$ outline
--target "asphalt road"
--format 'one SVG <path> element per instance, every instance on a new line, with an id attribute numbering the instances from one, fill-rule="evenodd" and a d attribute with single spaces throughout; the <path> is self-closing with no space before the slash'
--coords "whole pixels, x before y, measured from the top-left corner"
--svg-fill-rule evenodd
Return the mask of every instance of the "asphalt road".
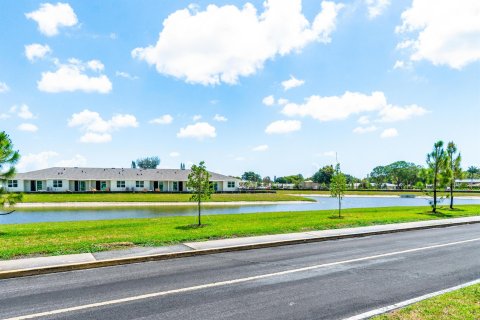
<path id="1" fill-rule="evenodd" d="M 0 280 L 0 320 L 28 315 L 44 319 L 302 319 L 340 319 L 471 281 L 480 278 L 480 224 L 368 237 L 211 255 L 162 261 L 5 280 Z"/>

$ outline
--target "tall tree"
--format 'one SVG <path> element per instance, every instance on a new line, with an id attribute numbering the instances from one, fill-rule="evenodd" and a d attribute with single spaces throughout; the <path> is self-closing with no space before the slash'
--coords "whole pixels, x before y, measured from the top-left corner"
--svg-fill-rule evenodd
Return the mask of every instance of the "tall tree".
<path id="1" fill-rule="evenodd" d="M 206 169 L 205 162 L 201 161 L 198 166 L 196 165 L 192 165 L 191 172 L 188 176 L 188 180 L 186 185 L 192 192 L 192 196 L 190 197 L 190 201 L 196 201 L 198 205 L 198 226 L 201 226 L 201 202 L 204 200 L 210 199 L 211 195 L 214 191 L 213 186 L 210 182 L 210 173 Z"/>
<path id="2" fill-rule="evenodd" d="M 330 184 L 333 174 L 334 176 L 334 171 L 335 171 L 332 165 L 328 165 L 321 168 L 312 176 L 312 182 L 328 185 Z"/>
<path id="3" fill-rule="evenodd" d="M 151 156 L 153 157 L 149 157 L 141 158 L 136 160 L 136 164 L 139 168 L 144 169 L 156 169 L 160 163 L 160 158 L 156 156 Z"/>
<path id="4" fill-rule="evenodd" d="M 133 161 L 131 163 L 131 168 L 135 169 L 137 166 L 136 167 L 136 163 L 137 162 Z"/>
<path id="5" fill-rule="evenodd" d="M 261 182 L 262 180 L 260 175 L 252 171 L 248 171 L 250 172 L 244 172 L 244 173 L 241 178 L 242 178 L 242 180 L 253 182 Z"/>
<path id="6" fill-rule="evenodd" d="M 434 145 L 434 147 L 431 153 L 427 154 L 427 162 L 428 166 L 431 170 L 431 173 L 433 177 L 433 195 L 432 212 L 436 214 L 437 204 L 437 189 L 440 179 L 440 174 L 445 165 L 446 159 L 446 154 L 444 149 L 444 145 L 443 141 L 437 141 Z"/>
<path id="7" fill-rule="evenodd" d="M 450 188 L 450 209 L 453 209 L 454 195 L 453 195 L 455 184 L 455 180 L 461 178 L 462 174 L 461 163 L 461 155 L 462 154 L 458 153 L 457 147 L 453 141 L 452 141 L 447 144 L 446 153 L 446 175 L 449 182 Z"/>
<path id="8" fill-rule="evenodd" d="M 467 172 L 470 179 L 473 179 L 474 178 L 476 174 L 480 173 L 480 168 L 478 168 L 474 166 L 470 166 L 469 168 L 468 166 Z"/>
<path id="9" fill-rule="evenodd" d="M 331 197 L 334 197 L 338 199 L 338 216 L 340 219 L 341 215 L 341 202 L 345 194 L 346 188 L 346 180 L 345 175 L 341 172 L 339 163 L 337 163 L 334 174 L 333 175 L 330 184 L 330 189 Z"/>
<path id="10" fill-rule="evenodd" d="M 18 161 L 20 157 L 18 151 L 13 150 L 13 144 L 11 140 L 8 135 L 4 132 L 0 132 L 0 208 L 3 210 L 8 204 L 9 208 L 18 202 L 21 201 L 22 195 L 15 193 L 9 193 L 4 186 L 6 185 L 8 180 L 14 178 L 16 171 L 14 166 Z M 8 214 L 14 211 L 10 211 L 2 214 Z"/>

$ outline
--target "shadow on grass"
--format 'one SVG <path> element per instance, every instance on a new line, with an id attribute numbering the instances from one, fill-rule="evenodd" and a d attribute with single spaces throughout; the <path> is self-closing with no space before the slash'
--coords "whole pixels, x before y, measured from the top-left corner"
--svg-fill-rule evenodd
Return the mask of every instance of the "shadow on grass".
<path id="1" fill-rule="evenodd" d="M 339 220 L 344 219 L 344 216 L 340 216 L 340 217 L 337 215 L 333 215 L 328 217 L 330 219 L 338 219 Z"/>
<path id="2" fill-rule="evenodd" d="M 208 224 L 200 224 L 202 225 L 194 224 L 189 224 L 191 225 L 179 226 L 175 227 L 175 229 L 180 230 L 191 230 L 200 229 L 209 226 Z"/>

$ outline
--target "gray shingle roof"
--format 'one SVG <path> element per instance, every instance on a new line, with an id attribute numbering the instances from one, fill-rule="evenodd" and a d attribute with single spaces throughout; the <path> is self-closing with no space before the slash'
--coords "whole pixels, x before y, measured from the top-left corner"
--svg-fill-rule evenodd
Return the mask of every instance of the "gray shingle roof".
<path id="1" fill-rule="evenodd" d="M 104 168 L 55 167 L 23 173 L 17 173 L 15 179 L 24 180 L 45 180 L 49 179 L 76 180 L 127 180 L 172 181 L 186 181 L 191 171 L 190 169 L 183 170 L 177 169 L 143 169 L 121 168 Z M 216 173 L 210 172 L 211 176 L 211 181 L 237 181 L 237 179 Z"/>

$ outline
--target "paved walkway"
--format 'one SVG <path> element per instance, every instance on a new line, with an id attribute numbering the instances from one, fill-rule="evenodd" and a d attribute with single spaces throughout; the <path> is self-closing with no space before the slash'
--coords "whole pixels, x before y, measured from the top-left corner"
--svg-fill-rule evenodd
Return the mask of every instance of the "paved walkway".
<path id="1" fill-rule="evenodd" d="M 480 222 L 480 216 L 457 218 L 392 224 L 362 227 L 350 228 L 282 234 L 227 239 L 196 242 L 188 242 L 176 245 L 159 247 L 136 247 L 127 249 L 101 252 L 55 256 L 8 260 L 0 260 L 0 271 L 7 271 L 39 268 L 89 262 L 102 261 L 114 259 L 128 258 L 169 253 L 201 250 L 252 245 L 295 240 L 301 240 L 347 236 L 367 234 L 374 232 L 380 232 L 406 230 L 413 228 L 425 228 L 437 226 L 443 226 L 452 224 Z"/>

